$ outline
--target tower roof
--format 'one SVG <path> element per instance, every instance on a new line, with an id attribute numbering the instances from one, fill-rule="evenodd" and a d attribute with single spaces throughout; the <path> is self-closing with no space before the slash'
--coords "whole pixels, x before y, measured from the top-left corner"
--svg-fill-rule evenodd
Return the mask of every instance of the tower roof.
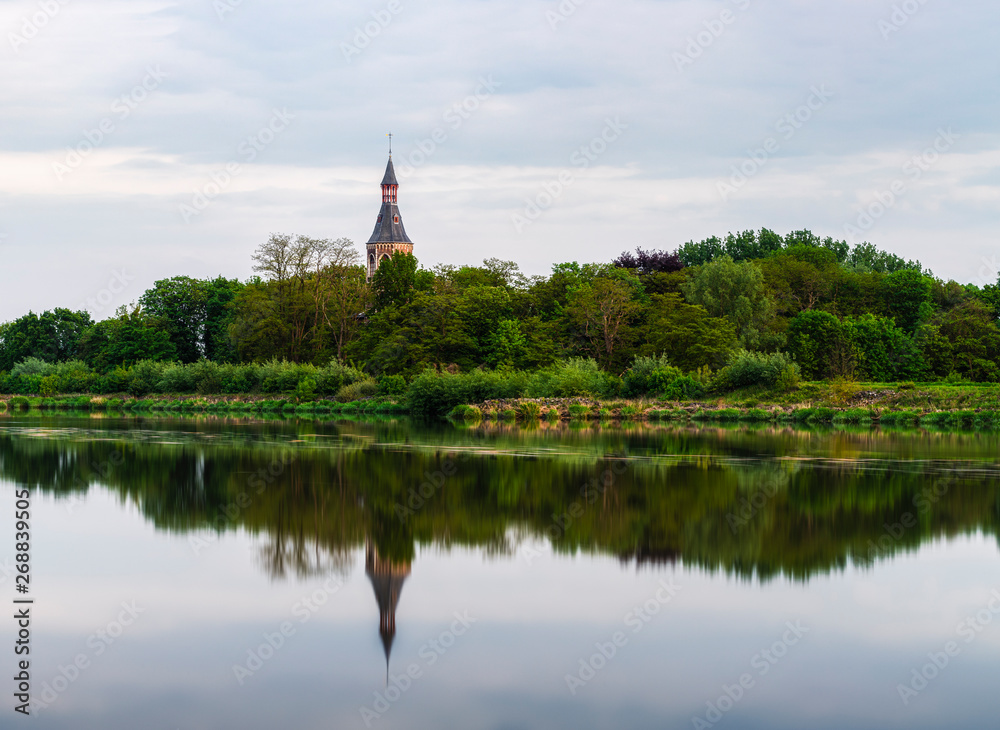
<path id="1" fill-rule="evenodd" d="M 382 184 L 382 206 L 372 235 L 367 243 L 371 244 L 382 243 L 393 243 L 412 244 L 405 231 L 397 204 L 397 198 L 398 182 L 395 175 L 392 158 L 390 154 Z"/>
<path id="2" fill-rule="evenodd" d="M 372 583 L 380 614 L 379 631 L 385 653 L 388 679 L 388 665 L 396 629 L 395 614 L 403 584 L 410 572 L 410 563 L 397 563 L 381 558 L 374 543 L 366 542 L 366 573 Z"/>
<path id="3" fill-rule="evenodd" d="M 389 202 L 383 202 L 373 233 L 368 243 L 412 243 L 407 235 L 400 216 L 398 206 Z"/>
<path id="4" fill-rule="evenodd" d="M 381 185 L 398 185 L 394 170 L 391 153 L 386 167 L 386 171 L 383 179 Z"/>

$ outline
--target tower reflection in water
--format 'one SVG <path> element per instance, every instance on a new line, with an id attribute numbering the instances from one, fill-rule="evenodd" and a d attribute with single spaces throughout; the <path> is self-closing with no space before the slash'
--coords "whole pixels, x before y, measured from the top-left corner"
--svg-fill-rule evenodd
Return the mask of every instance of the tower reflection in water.
<path id="1" fill-rule="evenodd" d="M 410 562 L 395 562 L 381 557 L 374 543 L 369 540 L 366 544 L 366 574 L 372 583 L 379 610 L 379 631 L 383 645 L 386 659 L 386 681 L 388 681 L 390 655 L 396 629 L 395 614 L 403 585 L 411 570 Z"/>

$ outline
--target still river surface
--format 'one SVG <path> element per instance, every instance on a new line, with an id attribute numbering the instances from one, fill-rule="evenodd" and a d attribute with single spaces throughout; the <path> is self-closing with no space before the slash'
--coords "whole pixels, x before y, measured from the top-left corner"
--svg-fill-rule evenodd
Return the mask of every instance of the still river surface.
<path id="1" fill-rule="evenodd" d="M 5 619 L 3 727 L 122 730 L 394 728 L 853 728 L 995 728 L 1000 664 L 1000 436 L 995 434 L 648 427 L 428 427 L 401 421 L 335 422 L 12 415 L 0 418 L 0 581 L 7 606 L 14 596 L 12 575 L 15 489 L 32 492 L 32 720 L 13 714 L 14 621 Z"/>

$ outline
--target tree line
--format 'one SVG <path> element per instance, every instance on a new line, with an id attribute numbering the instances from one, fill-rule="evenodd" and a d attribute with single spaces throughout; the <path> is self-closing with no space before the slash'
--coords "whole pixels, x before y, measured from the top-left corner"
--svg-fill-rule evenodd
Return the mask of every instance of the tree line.
<path id="1" fill-rule="evenodd" d="M 479 265 L 421 267 L 412 255 L 398 254 L 382 264 L 370 282 L 358 250 L 350 240 L 274 234 L 255 250 L 252 279 L 196 279 L 180 275 L 158 281 L 135 302 L 98 323 L 86 312 L 61 309 L 29 314 L 0 326 L 0 391 L 37 393 L 41 378 L 76 373 L 76 384 L 102 393 L 119 386 L 131 369 L 151 363 L 242 365 L 282 362 L 325 368 L 333 361 L 351 367 L 358 377 L 412 381 L 424 372 L 539 371 L 583 358 L 618 382 L 640 363 L 707 379 L 739 358 L 744 362 L 784 353 L 803 377 L 814 380 L 840 377 L 876 381 L 960 379 L 991 383 L 1000 380 L 1000 282 L 981 286 L 941 280 L 921 266 L 865 243 L 855 246 L 800 230 L 782 236 L 764 229 L 685 243 L 674 251 L 629 251 L 606 263 L 560 263 L 547 276 L 525 276 L 514 262 L 491 258 Z M 229 392 L 246 392 L 262 386 L 260 382 L 229 386 Z"/>

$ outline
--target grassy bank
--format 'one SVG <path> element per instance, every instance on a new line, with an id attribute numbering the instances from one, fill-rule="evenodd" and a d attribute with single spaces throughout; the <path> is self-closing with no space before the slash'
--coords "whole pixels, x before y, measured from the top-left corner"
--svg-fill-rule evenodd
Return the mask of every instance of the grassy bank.
<path id="1" fill-rule="evenodd" d="M 1000 428 L 1000 384 L 975 385 L 918 384 L 910 383 L 882 384 L 843 382 L 806 383 L 788 392 L 750 388 L 719 396 L 690 401 L 673 401 L 661 399 L 618 399 L 556 398 L 492 400 L 456 406 L 449 414 L 451 420 L 550 421 L 622 420 L 629 421 L 787 423 L 929 426 L 948 428 Z"/>
<path id="2" fill-rule="evenodd" d="M 376 398 L 345 402 L 326 400 L 297 402 L 293 399 L 243 398 L 222 398 L 178 395 L 148 398 L 112 397 L 85 395 L 74 395 L 48 398 L 15 396 L 0 399 L 0 411 L 22 411 L 32 409 L 47 411 L 108 411 L 155 412 L 176 414 L 195 413 L 211 413 L 237 415 L 245 414 L 278 413 L 311 415 L 368 413 L 373 414 L 402 414 L 407 412 L 406 407 L 394 400 Z"/>

